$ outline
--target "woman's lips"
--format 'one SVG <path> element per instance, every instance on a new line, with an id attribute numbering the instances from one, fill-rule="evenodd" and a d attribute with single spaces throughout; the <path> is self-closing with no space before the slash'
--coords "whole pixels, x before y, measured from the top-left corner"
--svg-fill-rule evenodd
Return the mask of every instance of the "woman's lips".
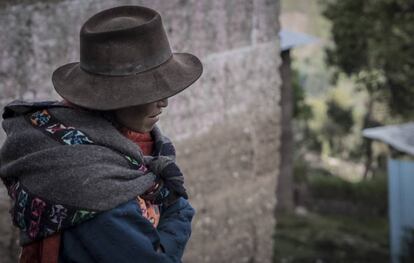
<path id="1" fill-rule="evenodd" d="M 149 120 L 154 123 L 158 122 L 159 120 L 159 115 L 163 112 L 160 112 L 154 115 L 150 116 L 149 115 Z"/>
<path id="2" fill-rule="evenodd" d="M 162 112 L 160 112 L 154 115 L 148 117 L 150 118 L 154 118 L 159 116 Z"/>
<path id="3" fill-rule="evenodd" d="M 159 116 L 157 115 L 158 116 L 148 117 L 148 121 L 153 124 L 154 124 L 159 121 Z"/>

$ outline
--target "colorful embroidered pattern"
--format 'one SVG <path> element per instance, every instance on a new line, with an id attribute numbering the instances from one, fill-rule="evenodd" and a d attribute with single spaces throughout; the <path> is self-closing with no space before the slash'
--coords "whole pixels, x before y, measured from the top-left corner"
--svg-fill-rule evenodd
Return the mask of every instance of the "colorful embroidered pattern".
<path id="1" fill-rule="evenodd" d="M 30 117 L 31 124 L 35 127 L 40 129 L 58 141 L 64 144 L 70 145 L 83 144 L 93 144 L 93 141 L 88 138 L 84 133 L 74 128 L 75 127 L 65 126 L 64 124 L 60 123 L 46 110 L 41 110 L 43 111 L 38 111 L 33 113 Z"/>
<path id="2" fill-rule="evenodd" d="M 139 205 L 141 210 L 142 216 L 148 220 L 153 224 L 153 225 L 155 229 L 158 225 L 160 217 L 160 213 L 159 206 L 157 205 L 152 204 L 150 201 L 145 200 L 140 197 L 137 197 L 137 201 Z"/>
<path id="3" fill-rule="evenodd" d="M 99 211 L 87 210 L 62 204 L 56 203 L 33 194 L 18 181 L 18 178 L 12 177 L 2 179 L 8 190 L 13 203 L 11 212 L 14 224 L 16 225 L 33 240 L 38 240 L 94 217 Z M 42 109 L 30 113 L 25 116 L 27 121 L 35 128 L 64 145 L 91 144 L 95 143 L 88 135 L 88 134 L 73 127 L 67 126 L 54 117 L 47 109 Z M 155 129 L 154 135 L 155 141 L 155 146 L 153 155 L 174 156 L 175 152 L 171 142 L 165 138 Z M 159 218 L 159 206 L 151 205 L 150 201 L 139 198 L 138 200 L 144 216 L 156 226 Z M 147 168 L 141 160 L 137 160 L 120 152 L 119 154 L 123 156 L 133 168 L 146 173 Z M 162 189 L 160 196 L 165 197 L 168 193 L 168 189 Z"/>
<path id="4" fill-rule="evenodd" d="M 77 208 L 65 205 L 53 204 L 34 195 L 29 193 L 27 189 L 23 188 L 19 182 L 16 182 L 9 187 L 10 195 L 13 201 L 17 203 L 11 213 L 12 213 L 13 223 L 23 231 L 27 233 L 30 238 L 34 240 L 45 237 L 57 232 L 61 229 L 72 226 L 89 219 L 93 217 L 98 212 L 94 211 L 81 210 Z"/>
<path id="5" fill-rule="evenodd" d="M 140 170 L 138 171 L 144 172 L 144 173 L 148 171 L 147 167 L 143 164 L 138 164 L 140 163 L 136 160 L 126 155 L 123 156 L 130 162 L 130 163 L 134 168 Z"/>
<path id="6" fill-rule="evenodd" d="M 47 110 L 41 110 L 43 111 L 38 111 L 33 114 L 30 119 L 32 124 L 35 126 L 41 127 L 42 126 L 49 122 L 51 117 Z"/>
<path id="7" fill-rule="evenodd" d="M 32 194 L 20 184 L 18 180 L 8 180 L 4 182 L 8 189 L 9 196 L 15 204 L 11 212 L 14 224 L 19 227 L 22 231 L 27 233 L 30 238 L 34 240 L 40 239 L 48 236 L 61 230 L 78 224 L 95 216 L 98 211 L 91 211 L 65 205 L 52 203 L 37 196 Z M 27 116 L 27 120 L 36 128 L 61 143 L 67 145 L 90 144 L 95 144 L 85 133 L 73 127 L 67 126 L 61 123 L 46 110 L 39 110 Z M 128 161 L 132 168 L 145 172 L 148 169 L 142 164 L 133 158 L 122 154 Z"/>
<path id="8" fill-rule="evenodd" d="M 33 113 L 29 116 L 29 120 L 32 125 L 63 144 L 69 145 L 88 144 L 94 144 L 93 140 L 92 140 L 83 132 L 73 127 L 67 126 L 61 123 L 55 118 L 46 110 L 40 110 Z M 127 155 L 123 155 L 128 161 L 132 168 L 137 169 L 143 172 L 147 171 L 146 167 L 135 159 Z"/>
<path id="9" fill-rule="evenodd" d="M 77 130 L 70 130 L 69 132 L 68 130 L 64 136 L 62 136 L 62 140 L 67 144 L 69 145 L 82 144 L 87 144 L 94 143 L 86 137 L 86 135 L 81 132 Z"/>

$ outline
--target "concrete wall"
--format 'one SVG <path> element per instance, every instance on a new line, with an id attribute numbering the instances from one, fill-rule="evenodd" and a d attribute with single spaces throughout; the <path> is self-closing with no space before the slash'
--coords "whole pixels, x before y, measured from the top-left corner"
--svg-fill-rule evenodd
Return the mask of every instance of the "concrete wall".
<path id="1" fill-rule="evenodd" d="M 13 1 L 1 1 L 0 9 L 0 107 L 13 98 L 36 99 L 58 98 L 52 89 L 51 74 L 56 67 L 66 63 L 79 60 L 78 49 L 78 31 L 85 18 L 100 10 L 122 4 L 142 4 L 160 11 L 174 51 L 195 53 L 204 63 L 204 75 L 196 84 L 179 95 L 170 99 L 170 105 L 160 124 L 166 134 L 176 142 L 179 163 L 185 173 L 191 201 L 198 212 L 193 224 L 193 234 L 184 258 L 186 262 L 270 262 L 272 253 L 272 236 L 274 225 L 275 190 L 279 157 L 279 99 L 280 95 L 278 25 L 279 0 L 170 0 L 124 1 L 105 0 L 95 1 L 22 1 L 21 5 Z M 4 221 L 0 228 L 1 239 L 0 247 L 3 251 L 15 249 L 10 244 L 10 228 Z M 3 193 L 2 199 L 3 215 L 8 204 Z M 0 143 L 5 137 L 0 133 Z"/>

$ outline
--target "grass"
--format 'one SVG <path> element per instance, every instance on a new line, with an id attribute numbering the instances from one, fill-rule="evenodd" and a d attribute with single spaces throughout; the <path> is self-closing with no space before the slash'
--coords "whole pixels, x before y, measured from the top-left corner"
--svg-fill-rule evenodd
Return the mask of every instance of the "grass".
<path id="1" fill-rule="evenodd" d="M 380 263 L 389 261 L 388 248 L 388 224 L 386 219 L 382 218 L 359 219 L 342 216 L 325 216 L 314 214 L 309 214 L 305 216 L 291 215 L 279 216 L 275 237 L 274 262 L 288 263 L 301 262 L 345 262 L 349 263 L 356 262 L 367 263 L 371 262 Z"/>
<path id="2" fill-rule="evenodd" d="M 294 169 L 294 180 L 296 184 L 305 184 L 313 199 L 318 200 L 326 200 L 343 201 L 355 204 L 363 209 L 366 208 L 371 211 L 377 211 L 378 215 L 386 216 L 388 211 L 388 185 L 386 171 L 381 172 L 377 171 L 375 177 L 367 180 L 363 180 L 356 182 L 352 182 L 336 176 L 330 171 L 323 168 L 319 168 L 313 167 L 305 161 L 299 159 L 295 162 Z"/>
<path id="3" fill-rule="evenodd" d="M 294 214 L 278 215 L 275 234 L 274 261 L 286 263 L 295 262 L 339 263 L 343 262 L 352 263 L 389 262 L 388 226 L 387 213 L 387 181 L 385 175 L 379 175 L 372 179 L 359 182 L 350 182 L 342 179 L 331 171 L 324 169 L 312 167 L 304 162 L 296 162 L 294 169 L 294 181 L 301 190 L 304 185 L 310 197 L 299 199 L 310 205 L 307 210 L 312 210 L 312 205 L 321 200 L 330 202 L 330 200 L 348 202 L 354 210 L 352 216 L 348 213 L 343 215 L 339 215 L 331 213 L 317 214 L 313 212 L 301 216 Z M 322 155 L 337 154 L 330 151 L 328 140 L 332 134 L 322 135 L 321 130 L 327 121 L 325 100 L 329 97 L 334 97 L 338 100 L 346 102 L 347 106 L 352 105 L 354 110 L 353 115 L 356 123 L 352 133 L 342 139 L 346 151 L 360 153 L 361 136 L 360 131 L 366 107 L 364 103 L 366 95 L 356 90 L 353 80 L 341 77 L 336 85 L 338 89 L 332 90 L 330 81 L 330 70 L 325 67 L 323 48 L 329 40 L 329 23 L 320 15 L 321 5 L 317 0 L 282 0 L 282 14 L 295 14 L 286 24 L 300 25 L 296 29 L 313 35 L 322 39 L 321 43 L 317 45 L 295 49 L 293 53 L 293 66 L 300 72 L 301 82 L 307 94 L 307 101 L 311 106 L 315 116 L 309 123 L 309 127 L 314 137 L 312 145 L 314 149 L 322 149 Z M 307 23 L 300 24 L 301 19 Z"/>
<path id="4" fill-rule="evenodd" d="M 386 214 L 387 212 L 387 179 L 385 176 L 381 176 L 371 179 L 358 182 L 350 182 L 338 177 L 332 176 L 312 176 L 309 180 L 309 187 L 313 197 L 320 199 L 347 201 L 366 207 L 374 207 Z"/>
<path id="5" fill-rule="evenodd" d="M 387 211 L 387 179 L 383 174 L 369 180 L 363 180 L 359 182 L 350 182 L 334 176 L 330 171 L 320 168 L 314 168 L 305 162 L 296 162 L 294 169 L 295 183 L 305 185 L 310 193 L 308 210 L 312 210 L 312 205 L 318 200 L 332 201 L 331 200 L 348 202 L 360 208 L 351 213 L 337 214 L 330 212 L 324 214 L 313 212 L 308 212 L 304 214 L 292 214 L 278 215 L 274 241 L 274 263 L 305 263 L 309 262 L 316 263 L 371 263 L 389 262 L 389 245 Z"/>

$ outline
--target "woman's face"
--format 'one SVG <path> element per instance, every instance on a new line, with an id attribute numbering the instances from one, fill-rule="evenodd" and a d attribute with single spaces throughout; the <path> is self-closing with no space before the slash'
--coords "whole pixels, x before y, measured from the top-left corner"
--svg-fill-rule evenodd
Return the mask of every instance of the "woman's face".
<path id="1" fill-rule="evenodd" d="M 143 133 L 151 131 L 156 123 L 159 119 L 159 116 L 162 112 L 162 108 L 168 107 L 168 99 L 164 99 L 156 102 L 125 108 L 119 109 L 114 111 L 116 120 L 122 125 L 126 127 L 135 131 Z"/>

